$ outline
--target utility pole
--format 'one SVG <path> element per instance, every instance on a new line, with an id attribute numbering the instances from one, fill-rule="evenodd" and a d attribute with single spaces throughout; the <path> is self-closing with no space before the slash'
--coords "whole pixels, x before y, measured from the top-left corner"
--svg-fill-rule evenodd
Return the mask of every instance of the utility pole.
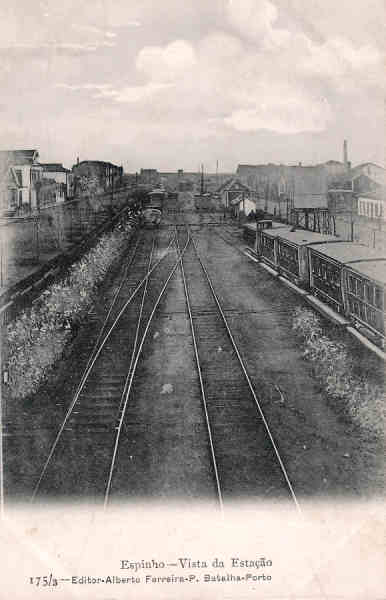
<path id="1" fill-rule="evenodd" d="M 113 209 L 114 191 L 114 173 L 112 168 L 111 171 L 111 221 L 113 218 Z"/>
<path id="2" fill-rule="evenodd" d="M 38 215 L 33 218 L 33 224 L 35 232 L 35 245 L 36 243 L 35 250 L 35 259 L 38 264 L 40 261 L 40 252 L 39 231 L 39 215 Z"/>
<path id="3" fill-rule="evenodd" d="M 204 193 L 204 166 L 205 165 L 201 164 L 201 185 L 200 192 L 202 196 Z"/>
<path id="4" fill-rule="evenodd" d="M 3 402 L 2 393 L 3 379 L 2 356 L 2 341 L 1 343 L 3 332 L 3 313 L 1 313 L 0 318 L 0 520 L 4 520 L 4 467 L 3 444 Z"/>
<path id="5" fill-rule="evenodd" d="M 3 275 L 3 262 L 5 263 L 3 256 L 4 243 L 3 242 L 3 237 L 1 234 L 0 239 L 0 287 L 2 288 L 4 284 L 5 276 L 5 272 Z"/>

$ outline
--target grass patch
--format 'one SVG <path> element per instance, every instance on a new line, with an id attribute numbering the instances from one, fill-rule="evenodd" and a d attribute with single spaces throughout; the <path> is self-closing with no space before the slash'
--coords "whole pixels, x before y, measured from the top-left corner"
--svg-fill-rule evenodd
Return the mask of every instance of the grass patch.
<path id="1" fill-rule="evenodd" d="M 294 311 L 292 318 L 292 327 L 294 331 L 301 339 L 303 343 L 303 357 L 312 364 L 313 374 L 319 381 L 331 400 L 338 404 L 339 408 L 347 412 L 355 423 L 377 437 L 382 436 L 384 428 L 385 405 L 384 386 L 370 377 L 370 373 L 361 373 L 354 355 L 345 342 L 335 340 L 325 332 L 321 320 L 312 310 L 298 307 Z"/>
<path id="2" fill-rule="evenodd" d="M 62 356 L 67 343 L 73 336 L 80 322 L 84 319 L 94 300 L 94 296 L 98 286 L 104 279 L 108 271 L 121 256 L 131 235 L 131 227 L 127 225 L 102 236 L 96 245 L 71 267 L 66 278 L 48 287 L 33 306 L 23 312 L 7 326 L 5 333 L 5 349 L 4 366 L 8 374 L 9 396 L 13 399 L 23 399 L 35 393 L 48 376 L 55 364 Z"/>

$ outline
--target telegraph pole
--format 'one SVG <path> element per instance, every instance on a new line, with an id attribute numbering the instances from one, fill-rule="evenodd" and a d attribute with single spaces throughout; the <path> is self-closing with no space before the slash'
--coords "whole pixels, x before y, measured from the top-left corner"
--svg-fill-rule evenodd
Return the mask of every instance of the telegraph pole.
<path id="1" fill-rule="evenodd" d="M 2 352 L 3 319 L 3 313 L 1 313 L 0 318 L 0 520 L 4 520 L 4 466 L 3 443 L 3 399 L 2 395 L 3 381 Z"/>
<path id="2" fill-rule="evenodd" d="M 35 259 L 38 264 L 40 261 L 40 250 L 39 229 L 39 222 L 40 218 L 39 215 L 38 215 L 33 218 L 33 224 L 35 232 Z"/>
<path id="3" fill-rule="evenodd" d="M 111 181 L 111 221 L 113 218 L 113 209 L 114 191 L 114 173 L 112 168 L 111 172 L 112 176 Z"/>

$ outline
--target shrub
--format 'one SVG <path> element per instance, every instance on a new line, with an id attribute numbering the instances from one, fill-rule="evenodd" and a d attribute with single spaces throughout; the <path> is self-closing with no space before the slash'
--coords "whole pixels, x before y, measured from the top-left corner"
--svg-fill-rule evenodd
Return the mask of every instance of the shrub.
<path id="1" fill-rule="evenodd" d="M 50 286 L 33 306 L 24 312 L 14 321 L 9 324 L 6 331 L 6 347 L 5 366 L 9 375 L 10 397 L 22 399 L 37 391 L 63 353 L 65 347 L 71 337 L 76 326 L 84 317 L 93 302 L 94 295 L 98 285 L 104 278 L 109 269 L 121 255 L 125 247 L 124 241 L 128 239 L 131 229 L 127 227 L 104 235 L 92 249 L 71 267 L 67 277 L 63 280 Z"/>
<path id="2" fill-rule="evenodd" d="M 333 340 L 325 333 L 320 319 L 312 310 L 297 307 L 293 314 L 292 327 L 296 334 L 302 339 L 304 348 L 303 353 L 304 358 L 312 363 L 314 374 L 322 384 L 329 397 L 340 404 L 343 409 L 347 409 L 354 422 L 363 427 L 378 437 L 383 434 L 384 401 L 384 387 L 359 373 L 350 350 L 345 343 Z"/>

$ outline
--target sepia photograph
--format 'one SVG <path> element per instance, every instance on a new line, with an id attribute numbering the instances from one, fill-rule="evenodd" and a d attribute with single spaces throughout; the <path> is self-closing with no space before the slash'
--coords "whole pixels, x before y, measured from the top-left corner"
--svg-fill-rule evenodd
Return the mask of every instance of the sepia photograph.
<path id="1" fill-rule="evenodd" d="M 382 600 L 385 596 L 385 312 L 386 302 L 385 7 L 384 0 L 160 0 L 43 0 L 32 4 L 0 2 L 0 555 L 2 566 L 0 598 L 44 598 L 98 600 L 138 599 L 277 600 Z"/>

